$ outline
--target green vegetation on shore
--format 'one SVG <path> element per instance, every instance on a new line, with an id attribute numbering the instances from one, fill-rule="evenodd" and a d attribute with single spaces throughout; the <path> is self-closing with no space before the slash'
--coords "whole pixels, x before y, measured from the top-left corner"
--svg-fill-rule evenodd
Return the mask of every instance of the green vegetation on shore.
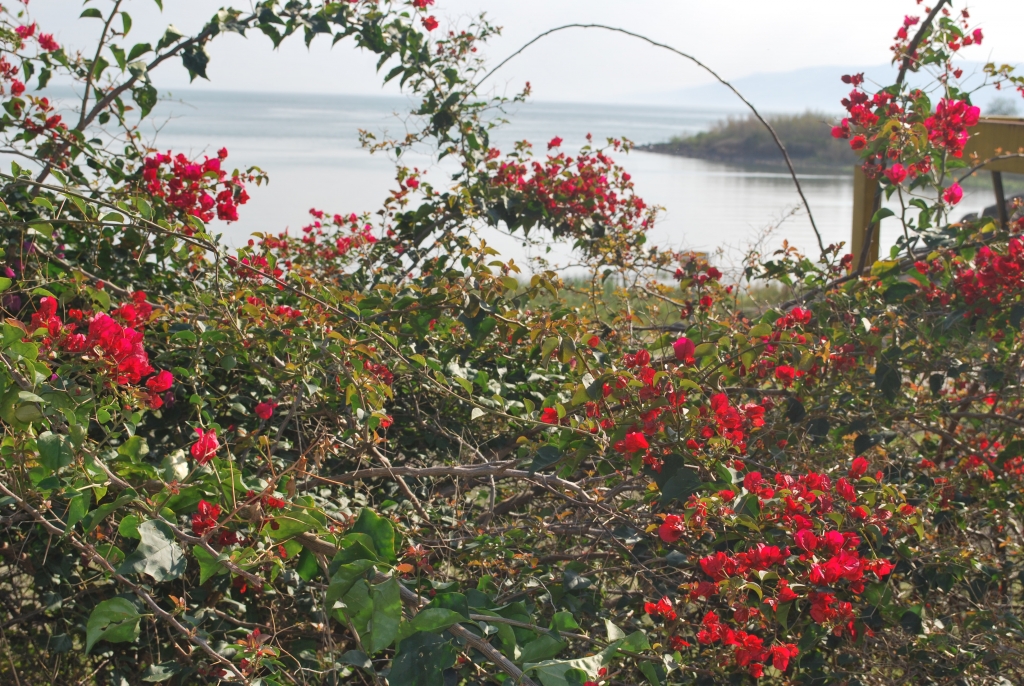
<path id="1" fill-rule="evenodd" d="M 646 145 L 639 148 L 651 152 L 698 158 L 728 163 L 783 168 L 784 162 L 778 148 L 767 129 L 751 114 L 744 118 L 730 118 L 720 122 L 708 131 L 685 137 L 675 137 L 668 142 Z M 797 171 L 849 171 L 857 162 L 857 158 L 847 142 L 835 139 L 830 135 L 831 117 L 822 113 L 809 112 L 799 115 L 776 115 L 767 118 L 785 145 Z"/>

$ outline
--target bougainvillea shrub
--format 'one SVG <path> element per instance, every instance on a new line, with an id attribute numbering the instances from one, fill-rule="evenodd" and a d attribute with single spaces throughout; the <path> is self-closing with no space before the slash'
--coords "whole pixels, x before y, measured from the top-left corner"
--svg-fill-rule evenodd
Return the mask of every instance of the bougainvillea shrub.
<path id="1" fill-rule="evenodd" d="M 742 274 L 726 274 L 703 255 L 658 250 L 645 240 L 658 215 L 637 193 L 623 163 L 629 141 L 541 141 L 499 150 L 489 142 L 507 103 L 474 87 L 486 72 L 480 48 L 496 30 L 483 19 L 447 31 L 433 2 L 266 2 L 245 10 L 222 9 L 195 35 L 134 36 L 127 3 L 85 4 L 82 16 L 102 37 L 90 49 L 70 49 L 32 20 L 28 3 L 6 5 L 0 27 L 3 146 L 12 155 L 0 177 L 3 341 L 0 347 L 0 672 L 4 683 L 483 685 L 1014 683 L 1024 679 L 1021 620 L 1024 453 L 1020 347 L 1024 314 L 1024 224 L 950 220 L 966 178 L 984 163 L 963 152 L 982 113 L 961 84 L 960 54 L 976 60 L 985 37 L 966 11 L 945 2 L 906 17 L 893 39 L 898 82 L 872 91 L 859 74 L 836 75 L 852 88 L 832 135 L 847 140 L 890 203 L 877 217 L 902 224 L 900 241 L 874 265 L 836 244 L 819 254 L 751 253 Z M 295 209 L 308 222 L 296 232 L 258 234 L 234 248 L 211 237 L 255 208 L 246 190 L 267 180 L 262 169 L 232 170 L 228 149 L 200 159 L 152 145 L 139 129 L 158 99 L 149 72 L 180 67 L 205 79 L 210 43 L 228 33 L 353 45 L 379 56 L 381 73 L 419 98 L 401 140 L 363 134 L 366 146 L 397 159 L 394 190 L 376 207 Z M 570 242 L 581 279 L 503 258 L 484 239 L 494 230 L 527 240 Z M 412 145 L 459 162 L 444 184 L 400 161 Z M 50 77 L 77 82 L 81 102 L 61 102 L 47 95 Z M 1024 89 L 1009 68 L 988 65 L 986 79 L 1004 90 Z M 910 69 L 936 77 L 926 91 L 903 85 Z M 761 304 L 756 295 L 781 285 L 788 295 Z"/>

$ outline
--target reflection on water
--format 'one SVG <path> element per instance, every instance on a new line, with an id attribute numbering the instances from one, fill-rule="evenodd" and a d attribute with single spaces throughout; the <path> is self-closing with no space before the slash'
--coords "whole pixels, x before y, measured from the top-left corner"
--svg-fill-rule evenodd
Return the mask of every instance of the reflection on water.
<path id="1" fill-rule="evenodd" d="M 404 135 L 409 102 L 403 98 L 185 92 L 177 94 L 188 102 L 163 102 L 154 113 L 148 133 L 157 137 L 157 146 L 199 154 L 225 146 L 231 151 L 230 162 L 241 167 L 256 163 L 271 174 L 270 185 L 252 190 L 252 202 L 242 209 L 241 221 L 224 229 L 227 240 L 238 244 L 254 231 L 276 231 L 305 224 L 307 208 L 316 207 L 335 212 L 358 212 L 377 209 L 393 184 L 393 166 L 386 157 L 366 154 L 358 145 L 358 129 Z M 813 256 L 815 241 L 805 212 L 791 212 L 801 204 L 788 174 L 748 170 L 700 160 L 635 152 L 619 159 L 633 176 L 640 196 L 666 209 L 649 239 L 652 246 L 705 250 L 728 249 L 734 261 L 742 248 L 755 242 L 767 226 L 783 222 L 764 245 L 768 249 L 778 248 L 784 238 Z M 625 137 L 637 143 L 662 141 L 676 135 L 704 130 L 730 113 L 722 111 L 660 107 L 532 103 L 512 106 L 506 114 L 510 123 L 493 132 L 492 143 L 507 151 L 516 140 L 530 140 L 541 155 L 550 137 L 561 136 L 566 151 L 578 150 L 589 132 L 597 142 L 609 137 Z M 840 175 L 802 175 L 801 180 L 825 244 L 849 240 L 852 209 L 852 177 Z M 455 169 L 447 164 L 437 165 L 414 151 L 402 156 L 405 164 L 426 168 L 432 181 L 440 186 Z M 991 194 L 983 187 L 969 192 L 954 218 L 992 203 Z M 491 231 L 485 237 L 505 254 L 522 262 L 523 250 L 510 238 Z M 882 241 L 889 246 L 899 232 L 891 219 L 883 224 Z M 554 253 L 564 259 L 567 251 L 557 247 Z"/>

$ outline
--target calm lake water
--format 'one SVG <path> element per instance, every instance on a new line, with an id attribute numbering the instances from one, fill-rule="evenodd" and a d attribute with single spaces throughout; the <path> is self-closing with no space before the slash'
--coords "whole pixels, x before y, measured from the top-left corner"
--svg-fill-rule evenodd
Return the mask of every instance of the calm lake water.
<path id="1" fill-rule="evenodd" d="M 382 155 L 372 156 L 358 144 L 358 129 L 402 135 L 410 103 L 402 98 L 182 91 L 157 107 L 144 131 L 162 149 L 212 155 L 221 145 L 230 149 L 229 166 L 258 165 L 270 174 L 270 184 L 249 190 L 253 200 L 240 210 L 241 220 L 233 225 L 214 224 L 229 243 L 240 244 L 254 231 L 273 232 L 304 225 L 309 207 L 340 213 L 374 211 L 394 186 L 392 162 Z M 639 193 L 648 202 L 665 208 L 648 244 L 707 251 L 726 250 L 732 263 L 772 224 L 782 224 L 763 245 L 773 250 L 785 239 L 808 252 L 816 244 L 804 211 L 789 216 L 800 200 L 787 174 L 755 171 L 701 160 L 635 152 L 617 158 L 632 175 Z M 565 150 L 579 149 L 589 132 L 597 142 L 607 137 L 626 137 L 641 145 L 703 130 L 734 112 L 679 108 L 540 103 L 518 105 L 507 112 L 509 122 L 493 135 L 493 142 L 506 151 L 515 140 L 531 140 L 540 152 L 551 137 L 562 136 Z M 826 244 L 849 239 L 852 208 L 852 175 L 808 175 L 800 177 Z M 416 153 L 402 157 L 407 165 L 427 168 L 436 186 L 451 171 Z M 514 241 L 494 231 L 484 234 L 490 243 L 522 263 L 525 250 Z M 965 199 L 964 210 L 992 203 L 987 193 L 973 193 Z M 883 227 L 883 241 L 892 241 L 895 227 Z M 567 257 L 565 247 L 555 247 L 556 256 Z"/>

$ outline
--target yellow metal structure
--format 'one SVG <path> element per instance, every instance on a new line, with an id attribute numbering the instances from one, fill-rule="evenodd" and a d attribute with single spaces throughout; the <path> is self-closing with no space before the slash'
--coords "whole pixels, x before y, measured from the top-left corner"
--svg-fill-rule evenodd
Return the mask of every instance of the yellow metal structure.
<path id="1" fill-rule="evenodd" d="M 851 241 L 851 251 L 854 256 L 854 269 L 858 266 L 866 241 L 870 238 L 870 245 L 864 264 L 869 265 L 878 260 L 880 243 L 879 236 L 880 230 L 878 224 L 872 227 L 868 225 L 877 210 L 877 182 L 868 179 L 859 167 L 855 167 L 853 222 Z M 1024 152 L 1024 119 L 993 117 L 986 117 L 970 130 L 971 136 L 965 150 L 965 157 L 975 154 L 980 162 L 1002 154 Z M 1002 183 L 1002 173 L 1024 174 L 1024 158 L 994 160 L 984 166 L 984 170 L 992 173 L 997 205 L 1000 215 L 999 219 L 1005 224 L 1007 220 L 1005 213 L 1005 200 Z"/>

